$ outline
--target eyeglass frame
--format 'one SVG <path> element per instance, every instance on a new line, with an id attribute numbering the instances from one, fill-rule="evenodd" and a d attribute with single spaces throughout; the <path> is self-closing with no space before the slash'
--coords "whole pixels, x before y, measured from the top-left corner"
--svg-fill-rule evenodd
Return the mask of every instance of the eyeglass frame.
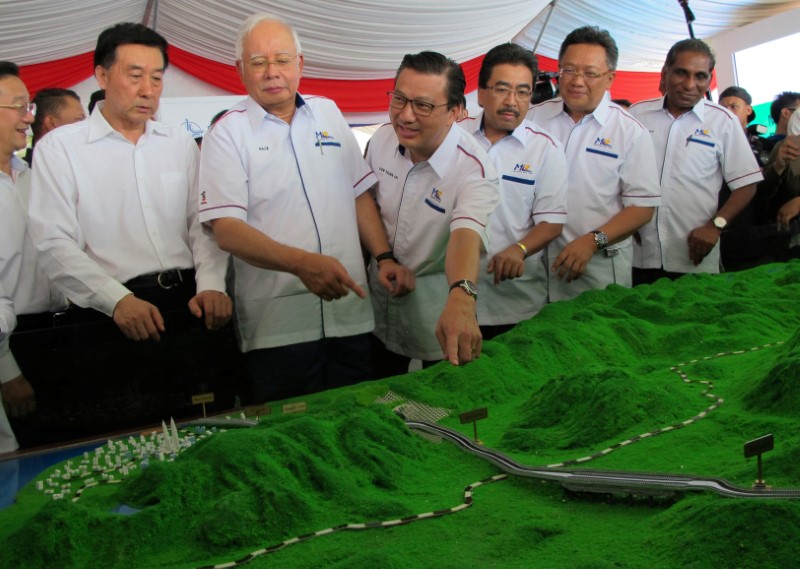
<path id="1" fill-rule="evenodd" d="M 276 68 L 281 69 L 287 67 L 298 58 L 298 54 L 289 55 L 279 56 L 279 57 L 273 60 L 261 57 L 252 58 L 242 63 L 253 72 L 262 72 L 267 70 L 271 64 L 276 66 Z M 259 66 L 254 66 L 252 62 L 259 62 Z"/>
<path id="2" fill-rule="evenodd" d="M 434 104 L 429 102 L 416 99 L 411 99 L 396 91 L 388 91 L 386 93 L 389 97 L 389 103 L 390 107 L 400 111 L 404 110 L 409 103 L 411 103 L 412 110 L 416 116 L 425 117 L 431 116 L 436 107 L 445 106 L 449 104 L 448 102 L 438 104 Z M 391 103 L 396 98 L 404 100 L 403 105 L 399 107 Z M 420 112 L 416 105 L 422 105 L 423 112 Z M 429 108 L 429 110 L 424 110 Z"/>
<path id="3" fill-rule="evenodd" d="M 0 104 L 0 108 L 11 108 L 16 109 L 20 116 L 24 117 L 29 112 L 34 115 L 36 114 L 37 105 L 33 102 L 29 102 L 25 104 Z"/>
<path id="4" fill-rule="evenodd" d="M 559 78 L 565 77 L 571 79 L 576 79 L 581 76 L 586 82 L 591 83 L 597 82 L 604 76 L 616 71 L 611 69 L 610 69 L 602 73 L 598 73 L 591 71 L 579 70 L 571 68 L 559 68 Z"/>
<path id="5" fill-rule="evenodd" d="M 499 85 L 497 84 L 485 87 L 485 89 L 491 90 L 494 96 L 498 96 L 501 98 L 507 97 L 509 93 L 513 93 L 517 100 L 523 100 L 530 99 L 533 94 L 533 89 L 528 89 L 527 95 L 520 95 L 519 89 L 513 89 L 509 86 L 505 85 Z M 500 94 L 497 90 L 501 90 Z M 506 90 L 504 94 L 502 90 Z"/>

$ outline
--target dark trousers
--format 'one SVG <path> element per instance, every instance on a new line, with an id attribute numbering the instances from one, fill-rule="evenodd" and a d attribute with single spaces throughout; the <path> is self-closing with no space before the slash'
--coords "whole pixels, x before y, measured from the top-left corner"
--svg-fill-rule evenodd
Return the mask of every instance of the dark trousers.
<path id="1" fill-rule="evenodd" d="M 632 274 L 632 285 L 635 286 L 643 284 L 652 284 L 662 278 L 667 278 L 671 280 L 675 280 L 685 275 L 685 273 L 678 273 L 665 271 L 662 269 L 643 269 L 634 267 Z"/>
<path id="2" fill-rule="evenodd" d="M 250 405 L 296 397 L 357 383 L 369 379 L 370 369 L 370 346 L 368 333 L 345 337 L 333 337 L 291 345 L 253 350 L 244 353 L 246 386 L 242 394 L 242 403 Z"/>
<path id="3" fill-rule="evenodd" d="M 481 336 L 482 334 L 482 340 L 490 340 L 514 328 L 517 324 L 507 324 L 505 325 L 486 325 L 480 326 Z"/>
<path id="4" fill-rule="evenodd" d="M 408 373 L 410 363 L 412 358 L 398 354 L 387 349 L 384 343 L 373 334 L 370 334 L 370 338 L 372 353 L 372 368 L 371 377 L 376 380 Z M 439 363 L 440 360 L 422 360 L 422 365 L 423 369 Z"/>
<path id="5" fill-rule="evenodd" d="M 22 448 L 86 437 L 157 423 L 172 416 L 176 419 L 202 414 L 202 407 L 191 404 L 192 395 L 213 391 L 216 401 L 206 405 L 208 412 L 233 408 L 240 359 L 231 325 L 216 331 L 206 331 L 203 321 L 190 314 L 186 303 L 194 294 L 194 277 L 190 272 L 182 285 L 166 290 L 156 287 L 130 285 L 136 296 L 156 305 L 164 318 L 166 329 L 159 342 L 147 341 L 136 342 L 126 339 L 111 318 L 94 310 L 74 307 L 54 319 L 52 315 L 22 316 L 10 342 L 11 348 L 24 374 L 36 391 L 37 411 L 26 417 L 11 422 Z"/>

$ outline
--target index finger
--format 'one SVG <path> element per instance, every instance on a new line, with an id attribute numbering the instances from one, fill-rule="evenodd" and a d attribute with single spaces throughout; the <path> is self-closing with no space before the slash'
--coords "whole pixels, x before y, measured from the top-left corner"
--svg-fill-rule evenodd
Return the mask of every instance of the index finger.
<path id="1" fill-rule="evenodd" d="M 144 323 L 145 327 L 150 338 L 156 341 L 160 341 L 160 336 L 159 332 L 165 332 L 165 325 L 163 317 L 157 307 L 152 306 Z"/>
<path id="2" fill-rule="evenodd" d="M 345 275 L 341 280 L 342 284 L 357 294 L 362 299 L 366 298 L 366 293 L 349 275 Z"/>
<path id="3" fill-rule="evenodd" d="M 459 338 L 457 334 L 452 334 L 448 335 L 446 331 L 445 332 L 446 356 L 452 365 L 458 366 L 460 361 L 459 354 Z"/>

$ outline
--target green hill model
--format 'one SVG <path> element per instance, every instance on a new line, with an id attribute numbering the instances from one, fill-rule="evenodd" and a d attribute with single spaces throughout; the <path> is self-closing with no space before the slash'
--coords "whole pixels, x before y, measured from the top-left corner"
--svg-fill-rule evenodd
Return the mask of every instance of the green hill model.
<path id="1" fill-rule="evenodd" d="M 265 416 L 256 427 L 220 430 L 180 453 L 173 462 L 152 460 L 115 484 L 100 484 L 56 501 L 32 484 L 22 490 L 15 505 L 0 513 L 0 567 L 51 568 L 177 568 L 221 565 L 248 558 L 246 568 L 625 568 L 788 567 L 797 564 L 800 500 L 723 497 L 712 492 L 642 493 L 611 489 L 595 492 L 569 490 L 554 482 L 510 476 L 472 488 L 465 499 L 465 487 L 502 473 L 498 467 L 444 440 L 435 442 L 408 428 L 393 408 L 410 401 L 439 418 L 438 423 L 472 437 L 473 425 L 459 423 L 459 413 L 486 406 L 489 417 L 477 423 L 481 443 L 529 467 L 552 465 L 605 454 L 568 468 L 646 472 L 720 478 L 749 489 L 756 477 L 756 458 L 744 459 L 743 443 L 773 433 L 776 447 L 763 456 L 765 482 L 775 488 L 800 488 L 800 262 L 720 275 L 695 275 L 629 290 L 615 287 L 546 307 L 538 316 L 486 345 L 479 360 L 460 369 L 443 364 L 424 371 L 308 397 L 305 413 Z M 405 525 L 326 532 L 328 527 L 405 519 Z M 259 551 L 299 536 L 305 539 L 272 552 Z M 114 512 L 120 503 L 139 510 L 130 516 Z M 432 512 L 440 516 L 412 521 L 415 516 Z"/>

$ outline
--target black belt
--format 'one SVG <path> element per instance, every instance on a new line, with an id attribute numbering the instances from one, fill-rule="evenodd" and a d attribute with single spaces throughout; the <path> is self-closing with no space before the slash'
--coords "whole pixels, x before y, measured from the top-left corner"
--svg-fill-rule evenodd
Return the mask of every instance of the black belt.
<path id="1" fill-rule="evenodd" d="M 21 315 L 17 315 L 17 325 L 14 331 L 16 333 L 21 333 L 35 330 L 51 328 L 64 325 L 68 322 L 67 311 L 52 313 L 42 313 Z"/>
<path id="2" fill-rule="evenodd" d="M 183 286 L 189 286 L 194 285 L 195 269 L 172 269 L 164 271 L 138 276 L 123 284 L 130 289 L 159 289 L 168 290 Z"/>

